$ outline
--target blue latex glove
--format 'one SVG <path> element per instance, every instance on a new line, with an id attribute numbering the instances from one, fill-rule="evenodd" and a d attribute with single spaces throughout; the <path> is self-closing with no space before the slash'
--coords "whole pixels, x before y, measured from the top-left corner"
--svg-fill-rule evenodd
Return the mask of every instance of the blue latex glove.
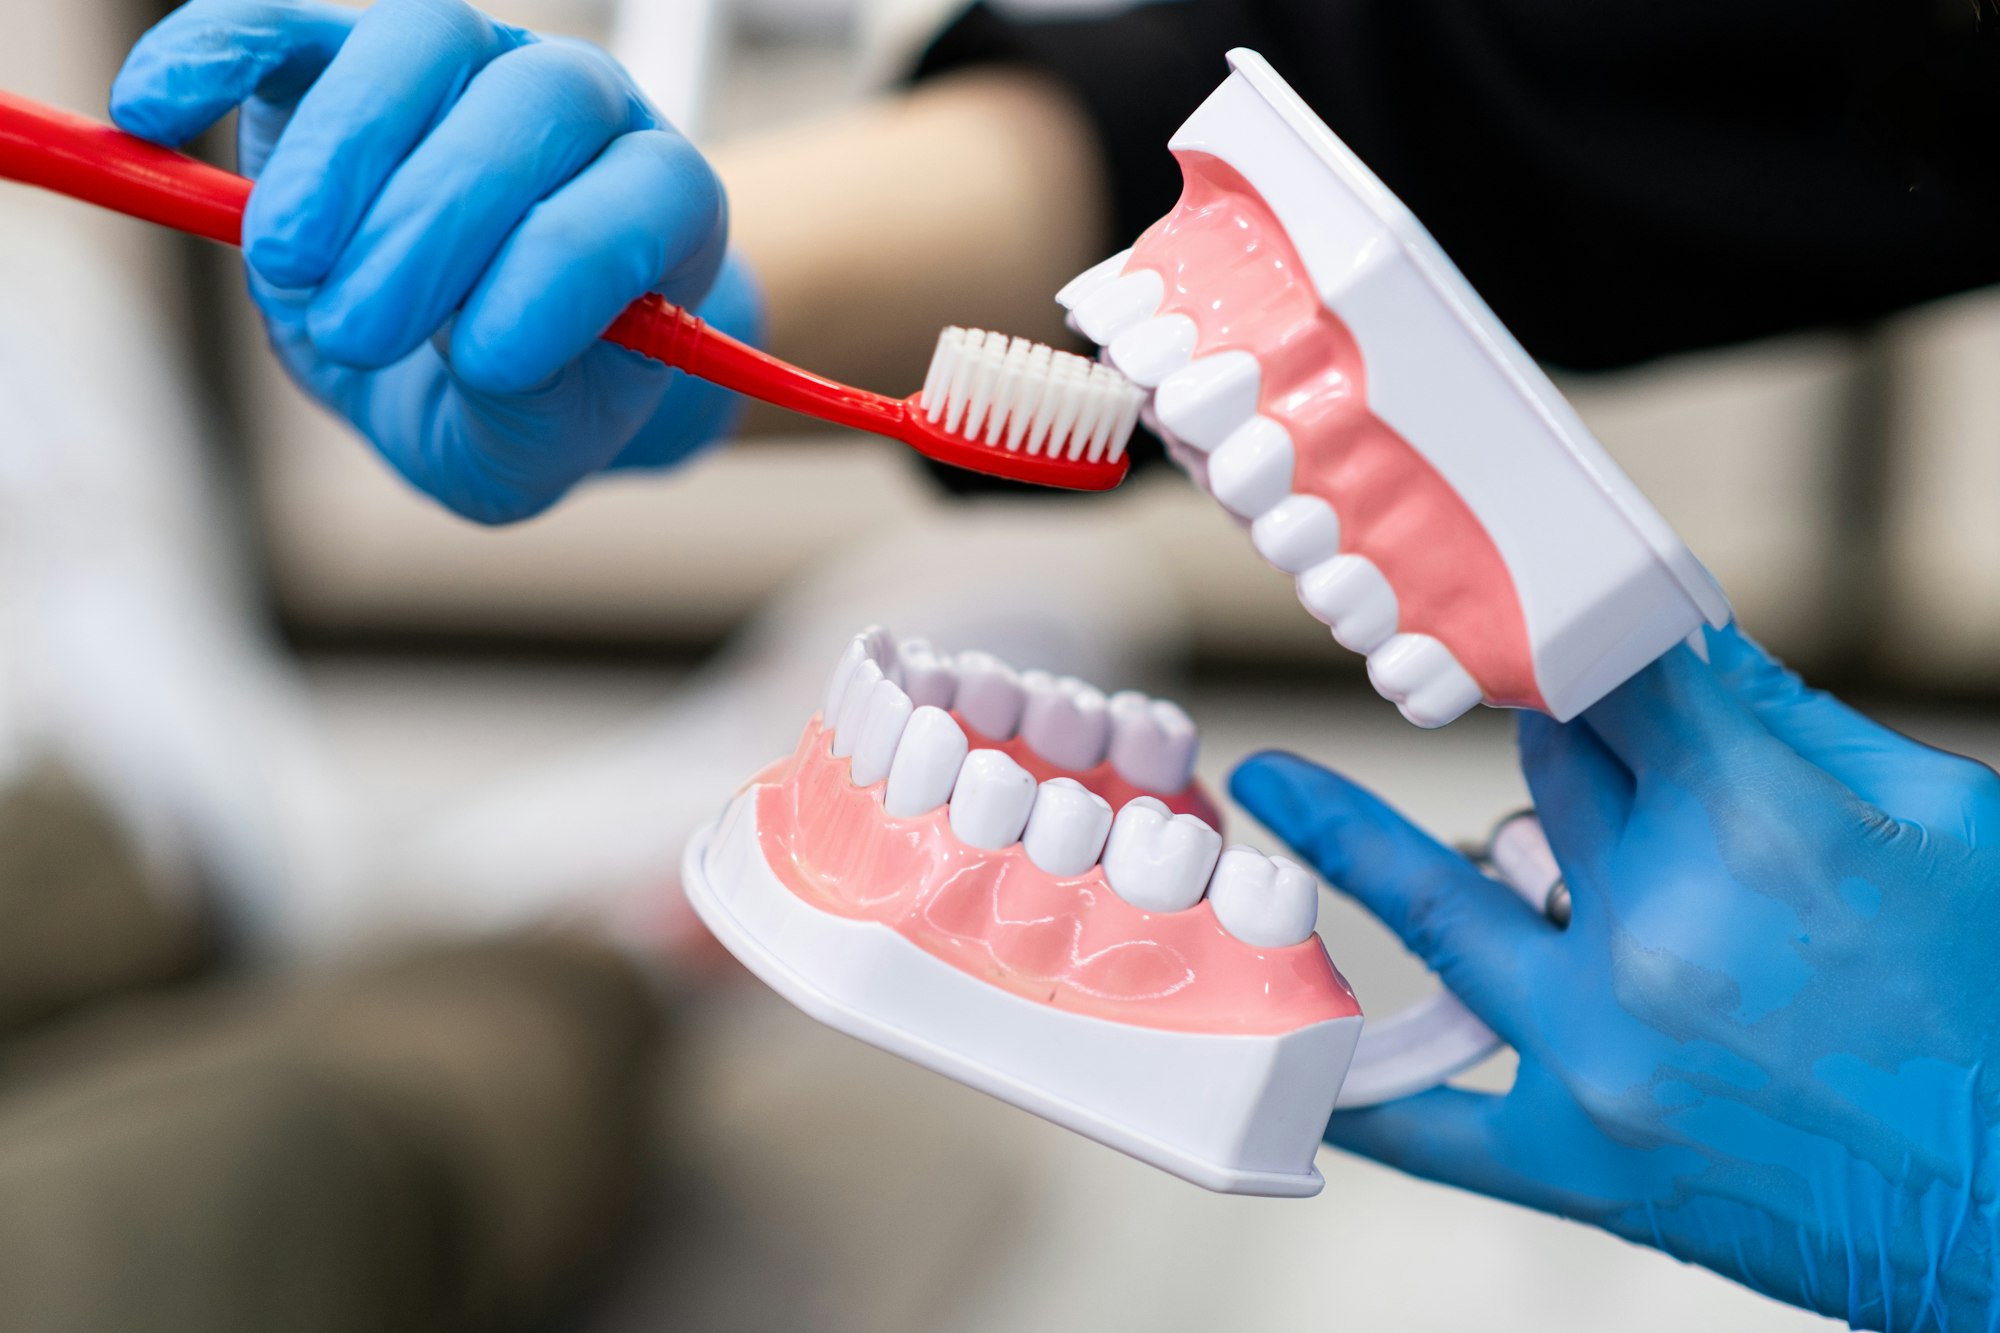
<path id="1" fill-rule="evenodd" d="M 363 12 L 305 0 L 193 0 L 144 35 L 112 88 L 111 112 L 123 129 L 169 145 L 185 141 L 239 106 L 238 165 L 256 180 L 242 232 L 252 291 L 282 362 L 307 391 L 355 425 L 409 482 L 469 519 L 500 523 L 539 513 L 582 477 L 605 468 L 671 464 L 731 429 L 739 404 L 735 396 L 597 339 L 628 302 L 653 289 L 739 337 L 755 339 L 761 308 L 746 271 L 725 256 L 726 206 L 720 185 L 700 155 L 659 116 L 616 63 L 594 47 L 502 26 L 456 0 L 384 0 Z"/>
<path id="2" fill-rule="evenodd" d="M 1681 647 L 1570 725 L 1524 715 L 1520 750 L 1539 813 L 1573 896 L 1573 924 L 1562 932 L 1353 783 L 1289 755 L 1259 755 L 1236 771 L 1232 791 L 1254 814 L 1395 930 L 1521 1056 L 1518 1079 L 1505 1096 L 1445 1088 L 1332 1119 L 1327 1140 L 1422 1176 L 1584 1221 L 1720 1272 L 1765 1293 L 1869 1328 L 1983 1330 L 2000 1326 L 1996 1213 L 2000 1208 L 2000 778 L 1982 765 L 1917 744 L 1810 690 L 1733 630 L 1709 635 L 1711 667 Z"/>

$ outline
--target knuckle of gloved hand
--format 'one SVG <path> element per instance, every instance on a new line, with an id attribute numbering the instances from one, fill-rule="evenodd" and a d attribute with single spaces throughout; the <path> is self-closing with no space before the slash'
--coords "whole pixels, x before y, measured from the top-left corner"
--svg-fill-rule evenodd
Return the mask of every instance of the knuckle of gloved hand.
<path id="1" fill-rule="evenodd" d="M 411 26 L 443 39 L 454 45 L 481 46 L 513 32 L 465 0 L 378 0 L 368 15 L 377 22 Z"/>
<path id="2" fill-rule="evenodd" d="M 449 353 L 452 373 L 466 389 L 478 394 L 500 397 L 516 396 L 533 387 L 534 381 L 528 374 L 520 356 L 505 341 L 472 333 L 462 322 L 453 332 Z"/>
<path id="3" fill-rule="evenodd" d="M 326 304 L 314 303 L 307 309 L 306 330 L 313 346 L 320 356 L 335 364 L 359 370 L 378 370 L 394 364 L 410 350 L 401 345 L 399 331 L 391 321 L 380 317 L 381 305 L 375 302 Z"/>
<path id="4" fill-rule="evenodd" d="M 564 119 L 579 124 L 623 126 L 631 121 L 632 101 L 619 66 L 601 49 L 581 41 L 549 40 L 518 46 L 494 58 L 481 74 L 480 78 L 500 84 L 504 92 L 529 104 L 554 109 Z"/>

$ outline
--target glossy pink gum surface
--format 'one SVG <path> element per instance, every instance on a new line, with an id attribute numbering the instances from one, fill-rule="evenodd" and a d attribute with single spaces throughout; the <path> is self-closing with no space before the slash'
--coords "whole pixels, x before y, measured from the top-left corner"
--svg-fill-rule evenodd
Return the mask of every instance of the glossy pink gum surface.
<path id="1" fill-rule="evenodd" d="M 1179 913 L 1148 913 L 1125 902 L 1106 884 L 1099 866 L 1078 877 L 1054 877 L 1032 864 L 1018 844 L 996 852 L 972 848 L 952 834 L 946 807 L 909 819 L 891 818 L 882 808 L 883 785 L 857 788 L 849 780 L 849 761 L 831 756 L 828 733 L 814 720 L 794 754 L 757 777 L 757 825 L 763 853 L 780 880 L 806 903 L 835 915 L 883 923 L 928 953 L 978 979 L 1053 1007 L 1138 1026 L 1196 1033 L 1275 1034 L 1360 1013 L 1351 990 L 1332 965 L 1317 937 L 1280 949 L 1259 949 L 1237 940 L 1220 926 L 1206 900 Z"/>
<path id="2" fill-rule="evenodd" d="M 1153 268 L 1162 278 L 1166 296 L 1158 314 L 1184 314 L 1198 329 L 1197 356 L 1241 349 L 1260 362 L 1259 412 L 1286 427 L 1294 446 L 1293 492 L 1323 497 L 1339 518 L 1341 550 L 1366 556 L 1379 568 L 1398 597 L 1398 631 L 1431 635 L 1445 644 L 1493 704 L 1543 709 L 1525 623 L 1508 567 L 1478 518 L 1423 455 L 1369 410 L 1364 352 L 1344 322 L 1326 307 L 1283 228 L 1264 200 L 1238 172 L 1211 154 L 1182 151 L 1184 191 L 1175 209 L 1136 242 L 1124 271 Z"/>

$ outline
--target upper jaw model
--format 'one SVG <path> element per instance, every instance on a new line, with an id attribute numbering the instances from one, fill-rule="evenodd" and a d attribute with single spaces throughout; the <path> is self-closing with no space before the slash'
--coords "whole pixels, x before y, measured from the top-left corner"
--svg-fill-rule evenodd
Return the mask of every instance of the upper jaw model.
<path id="1" fill-rule="evenodd" d="M 724 945 L 767 983 L 818 1019 L 1214 1190 L 1284 1196 L 1316 1194 L 1323 1182 L 1312 1160 L 1333 1107 L 1389 1099 L 1441 1081 L 1493 1051 L 1497 1041 L 1446 994 L 1364 1032 L 1361 1011 L 1316 934 L 1318 882 L 1293 861 L 1222 841 L 1218 811 L 1192 776 L 1197 733 L 1179 707 L 1129 690 L 1108 696 L 1076 679 L 1013 669 L 983 652 L 950 656 L 871 628 L 848 643 L 794 753 L 759 772 L 687 849 L 682 879 L 692 905 Z M 1539 909 L 1551 891 L 1545 846 L 1527 875 L 1504 874 Z"/>
<path id="2" fill-rule="evenodd" d="M 1057 295 L 1073 322 L 1131 380 L 1154 391 L 1146 417 L 1199 483 L 1246 523 L 1261 555 L 1297 580 L 1298 598 L 1347 648 L 1366 654 L 1371 682 L 1418 726 L 1442 726 L 1481 700 L 1571 718 L 1705 622 L 1720 627 L 1730 615 L 1723 593 L 1410 214 L 1253 51 L 1231 52 L 1232 74 L 1170 140 L 1186 182 L 1179 205 L 1128 249 L 1085 272 Z"/>

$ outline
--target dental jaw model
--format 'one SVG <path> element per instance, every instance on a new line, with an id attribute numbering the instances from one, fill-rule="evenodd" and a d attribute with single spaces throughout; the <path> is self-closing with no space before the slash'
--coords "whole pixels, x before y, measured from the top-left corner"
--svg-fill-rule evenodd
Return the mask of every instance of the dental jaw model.
<path id="1" fill-rule="evenodd" d="M 1312 1160 L 1331 1110 L 1437 1084 L 1495 1049 L 1495 1039 L 1446 994 L 1371 1031 L 1315 932 L 1318 884 L 1300 865 L 1221 838 L 1217 808 L 1192 778 L 1197 733 L 1173 703 L 1008 666 L 981 652 L 946 656 L 872 628 L 849 642 L 795 752 L 756 775 L 688 848 L 682 877 L 691 902 L 714 934 L 759 977 L 817 1019 L 1215 1191 L 1310 1196 L 1323 1184 Z"/>
<path id="2" fill-rule="evenodd" d="M 1296 580 L 1299 599 L 1347 647 L 1366 656 L 1374 687 L 1421 727 L 1442 726 L 1476 703 L 1535 708 L 1567 721 L 1705 622 L 1720 627 L 1730 612 L 1719 588 L 1409 213 L 1254 51 L 1231 52 L 1232 74 L 1170 140 L 1186 184 L 1177 208 L 1128 249 L 1077 277 L 1056 298 L 1114 366 L 1153 394 L 1146 417 L 1197 481 L 1244 523 L 1261 555 Z"/>

